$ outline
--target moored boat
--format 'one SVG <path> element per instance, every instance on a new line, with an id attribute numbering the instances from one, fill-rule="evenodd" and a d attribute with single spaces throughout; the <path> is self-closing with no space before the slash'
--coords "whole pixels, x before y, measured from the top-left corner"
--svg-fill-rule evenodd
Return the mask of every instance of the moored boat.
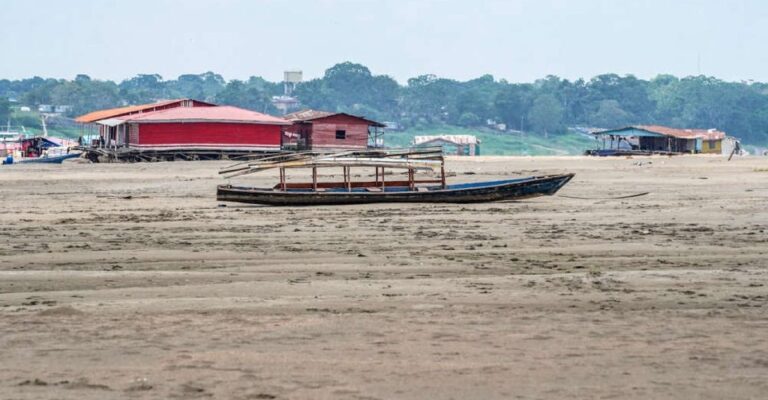
<path id="1" fill-rule="evenodd" d="M 405 202 L 442 203 L 468 203 L 516 200 L 554 194 L 573 178 L 574 174 L 544 175 L 502 180 L 446 185 L 442 149 L 433 149 L 406 150 L 384 150 L 340 153 L 327 155 L 307 153 L 283 155 L 242 163 L 223 169 L 220 173 L 231 177 L 275 168 L 280 170 L 280 183 L 271 188 L 262 188 L 220 184 L 217 189 L 217 200 L 280 206 L 330 205 Z M 285 168 L 312 168 L 312 183 L 290 183 L 286 181 Z M 317 172 L 318 167 L 343 167 L 344 182 L 319 182 Z M 375 181 L 352 182 L 350 170 L 353 167 L 375 167 Z M 386 181 L 385 169 L 407 169 L 408 180 Z M 441 174 L 439 179 L 417 179 L 415 172 L 420 170 L 437 170 Z"/>
<path id="2" fill-rule="evenodd" d="M 59 139 L 37 136 L 39 137 L 20 138 L 11 143 L 3 142 L 3 153 L 8 153 L 3 157 L 2 164 L 50 163 L 55 163 L 60 164 L 65 160 L 80 157 L 81 153 L 72 150 Z"/>
<path id="3" fill-rule="evenodd" d="M 44 155 L 39 157 L 29 158 L 23 158 L 18 160 L 14 160 L 11 162 L 17 164 L 32 163 L 53 163 L 60 164 L 67 159 L 71 159 L 80 157 L 82 155 L 79 153 L 68 153 L 70 154 L 52 155 Z"/>

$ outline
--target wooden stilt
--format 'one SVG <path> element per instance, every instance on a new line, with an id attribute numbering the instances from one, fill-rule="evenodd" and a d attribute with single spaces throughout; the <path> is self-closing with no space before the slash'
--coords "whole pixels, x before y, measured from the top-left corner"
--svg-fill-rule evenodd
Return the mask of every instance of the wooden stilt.
<path id="1" fill-rule="evenodd" d="M 281 190 L 286 191 L 287 187 L 286 183 L 286 179 L 285 168 L 281 168 L 279 169 L 280 173 L 280 182 Z"/>
<path id="2" fill-rule="evenodd" d="M 313 167 L 312 170 L 313 188 L 313 190 L 317 191 L 317 167 Z"/>
<path id="3" fill-rule="evenodd" d="M 409 186 L 409 190 L 413 191 L 415 189 L 414 176 L 414 170 L 409 168 L 408 171 Z"/>
<path id="4" fill-rule="evenodd" d="M 382 192 L 386 191 L 385 190 L 385 168 L 383 167 L 381 167 L 381 184 Z"/>

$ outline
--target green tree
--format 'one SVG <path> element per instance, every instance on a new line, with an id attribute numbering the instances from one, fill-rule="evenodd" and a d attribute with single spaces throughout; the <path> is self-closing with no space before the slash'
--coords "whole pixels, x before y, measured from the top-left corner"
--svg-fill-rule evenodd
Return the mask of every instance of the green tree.
<path id="1" fill-rule="evenodd" d="M 468 127 L 477 126 L 481 124 L 481 119 L 476 114 L 469 112 L 464 112 L 458 120 L 458 124 L 462 126 Z"/>
<path id="2" fill-rule="evenodd" d="M 423 121 L 428 124 L 445 123 L 451 115 L 454 115 L 457 102 L 456 99 L 459 93 L 460 83 L 453 80 L 438 78 L 433 75 L 423 75 L 418 77 L 409 79 L 408 84 L 404 91 L 403 102 L 400 111 L 412 121 Z"/>
<path id="3" fill-rule="evenodd" d="M 79 75 L 74 81 L 64 81 L 60 82 L 51 89 L 49 93 L 49 102 L 55 105 L 67 105 L 72 107 L 72 111 L 68 115 L 73 116 L 83 114 L 96 109 L 110 108 L 122 105 L 118 87 L 114 82 L 110 81 L 93 80 L 85 75 Z"/>
<path id="4" fill-rule="evenodd" d="M 312 108 L 333 111 L 346 112 L 359 115 L 364 114 L 370 118 L 387 119 L 395 117 L 397 112 L 400 88 L 396 81 L 387 75 L 373 75 L 367 67 L 356 63 L 344 62 L 327 69 L 323 77 L 299 84 L 293 94 L 305 105 Z"/>
<path id="5" fill-rule="evenodd" d="M 21 81 L 18 86 L 22 94 L 20 99 L 23 104 L 35 107 L 41 104 L 51 104 L 51 94 L 52 90 L 66 81 L 53 79 L 43 79 L 39 77 L 36 77 L 31 79 Z"/>
<path id="6" fill-rule="evenodd" d="M 169 97 L 164 83 L 160 74 L 141 74 L 124 81 L 119 84 L 120 95 L 127 103 L 136 104 L 148 103 Z"/>
<path id="7" fill-rule="evenodd" d="M 0 126 L 4 123 L 9 119 L 11 110 L 10 109 L 10 103 L 7 99 L 6 97 L 0 97 Z"/>
<path id="8" fill-rule="evenodd" d="M 632 115 L 622 109 L 618 101 L 611 99 L 610 100 L 601 100 L 596 111 L 590 118 L 590 123 L 592 126 L 606 128 L 616 128 L 628 125 L 632 122 Z"/>
<path id="9" fill-rule="evenodd" d="M 548 134 L 562 129 L 562 125 L 564 112 L 563 108 L 557 98 L 550 94 L 543 94 L 536 97 L 529 112 L 529 119 L 533 127 L 536 132 L 543 133 L 546 138 Z"/>
<path id="10" fill-rule="evenodd" d="M 516 85 L 506 85 L 499 91 L 494 100 L 494 108 L 499 120 L 503 121 L 509 128 L 525 131 L 525 118 L 529 112 L 530 104 L 530 98 L 532 89 L 530 85 L 514 84 Z"/>
<path id="11" fill-rule="evenodd" d="M 168 87 L 173 97 L 182 98 L 191 98 L 204 101 L 212 101 L 220 91 L 224 89 L 226 82 L 222 76 L 209 71 L 202 74 L 186 74 L 179 76 L 177 80 L 168 82 Z"/>
<path id="12" fill-rule="evenodd" d="M 267 92 L 255 85 L 248 84 L 242 81 L 236 80 L 231 80 L 225 87 L 215 98 L 216 102 L 223 105 L 230 105 L 265 113 L 276 113 L 277 111 L 271 103 L 271 97 Z"/>

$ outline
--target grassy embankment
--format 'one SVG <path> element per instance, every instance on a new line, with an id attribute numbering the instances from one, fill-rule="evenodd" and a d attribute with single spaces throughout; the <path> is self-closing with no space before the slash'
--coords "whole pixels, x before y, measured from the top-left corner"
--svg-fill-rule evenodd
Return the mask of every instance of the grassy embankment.
<path id="1" fill-rule="evenodd" d="M 595 140 L 580 134 L 572 132 L 561 134 L 551 134 L 548 138 L 532 133 L 522 134 L 502 132 L 485 128 L 468 128 L 449 126 L 443 126 L 424 129 L 411 129 L 401 132 L 387 132 L 384 137 L 385 144 L 390 147 L 405 147 L 409 146 L 414 136 L 425 135 L 438 135 L 443 134 L 458 135 L 465 134 L 477 136 L 480 141 L 480 155 L 577 155 L 581 154 L 587 149 L 594 148 L 596 144 Z"/>
<path id="2" fill-rule="evenodd" d="M 10 123 L 12 130 L 23 132 L 28 136 L 35 136 L 43 134 L 42 125 L 40 115 L 37 111 L 21 112 L 23 111 L 15 111 L 11 114 Z M 73 122 L 69 120 L 61 118 L 55 118 L 47 120 L 47 127 L 48 135 L 50 136 L 74 139 L 81 135 L 81 129 Z M 0 130 L 4 130 L 8 121 L 2 121 L 2 126 L 0 126 Z"/>

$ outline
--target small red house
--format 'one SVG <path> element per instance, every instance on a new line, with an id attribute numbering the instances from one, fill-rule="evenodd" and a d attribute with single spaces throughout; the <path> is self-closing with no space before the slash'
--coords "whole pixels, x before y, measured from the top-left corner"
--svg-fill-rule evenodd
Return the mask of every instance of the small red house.
<path id="1" fill-rule="evenodd" d="M 385 125 L 362 117 L 343 113 L 336 113 L 312 110 L 305 110 L 285 115 L 284 118 L 293 123 L 285 129 L 285 133 L 283 137 L 283 147 L 294 147 L 298 149 L 321 150 L 365 149 L 370 145 L 377 145 L 380 134 L 379 127 L 384 129 Z"/>
<path id="2" fill-rule="evenodd" d="M 109 120 L 117 128 L 116 146 L 158 150 L 179 149 L 198 149 L 268 151 L 280 150 L 281 144 L 282 127 L 292 124 L 284 119 L 252 111 L 230 106 L 214 106 L 210 107 L 180 107 L 113 118 Z"/>

